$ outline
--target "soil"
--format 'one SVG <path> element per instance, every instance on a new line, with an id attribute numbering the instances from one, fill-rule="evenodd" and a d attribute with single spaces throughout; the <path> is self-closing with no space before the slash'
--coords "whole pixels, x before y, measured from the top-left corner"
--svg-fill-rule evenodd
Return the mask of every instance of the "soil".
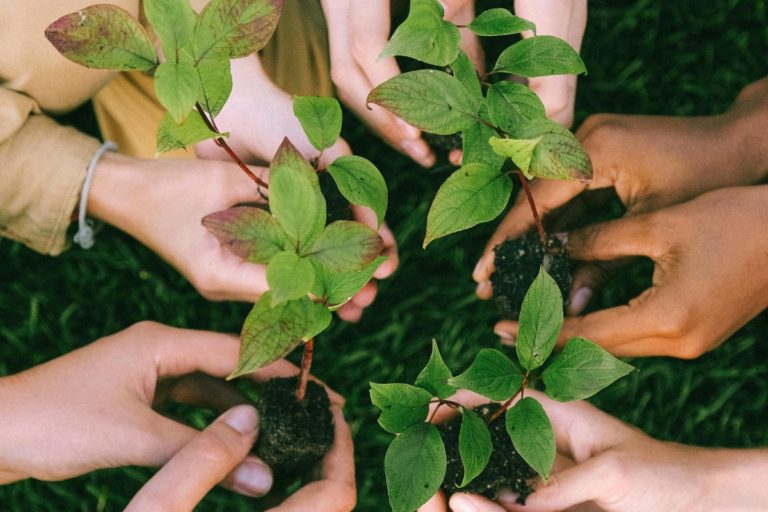
<path id="1" fill-rule="evenodd" d="M 496 499 L 498 488 L 508 488 L 519 496 L 518 503 L 525 504 L 526 497 L 534 491 L 528 483 L 537 474 L 522 458 L 514 448 L 505 426 L 505 412 L 489 425 L 493 446 L 493 451 L 485 470 L 464 488 L 459 488 L 463 478 L 464 471 L 459 452 L 459 436 L 461 421 L 460 415 L 438 427 L 446 448 L 447 462 L 446 474 L 442 486 L 448 497 L 455 492 L 464 492 L 484 495 L 490 499 Z M 494 403 L 489 403 L 473 409 L 484 419 L 490 417 L 501 405 Z"/>
<path id="2" fill-rule="evenodd" d="M 447 153 L 454 149 L 461 149 L 463 143 L 460 133 L 449 135 L 441 135 L 423 132 L 422 136 L 427 143 L 435 150 L 445 152 Z"/>
<path id="3" fill-rule="evenodd" d="M 261 392 L 261 397 L 257 406 L 261 416 L 259 437 L 253 452 L 271 467 L 276 475 L 301 474 L 318 463 L 332 445 L 334 436 L 334 428 L 329 399 L 325 387 L 309 380 L 305 397 L 302 402 L 296 402 L 295 395 L 298 381 L 297 377 L 272 379 L 263 385 Z"/>
<path id="4" fill-rule="evenodd" d="M 319 172 L 318 177 L 321 191 L 326 201 L 326 224 L 336 221 L 341 220 L 353 220 L 353 214 L 351 204 L 343 197 L 329 172 Z"/>
<path id="5" fill-rule="evenodd" d="M 495 247 L 495 270 L 491 277 L 495 302 L 503 318 L 515 320 L 519 318 L 520 310 L 525 294 L 537 275 L 541 265 L 551 275 L 558 285 L 564 299 L 564 310 L 567 306 L 571 283 L 572 266 L 567 250 L 559 239 L 549 236 L 547 249 L 542 245 L 538 233 L 532 232 L 516 240 L 508 240 Z"/>

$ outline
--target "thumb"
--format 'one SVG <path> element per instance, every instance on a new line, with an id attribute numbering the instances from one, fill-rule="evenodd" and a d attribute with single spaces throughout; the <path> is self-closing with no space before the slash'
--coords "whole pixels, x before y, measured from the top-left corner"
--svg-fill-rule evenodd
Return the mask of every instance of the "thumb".
<path id="1" fill-rule="evenodd" d="M 207 493 L 211 489 L 221 481 L 246 458 L 256 438 L 258 426 L 258 417 L 255 409 L 251 406 L 241 405 L 231 409 L 221 416 L 206 429 L 195 436 L 141 489 L 127 506 L 126 511 L 191 511 Z M 248 465 L 249 472 L 260 471 L 267 488 L 271 486 L 271 471 L 265 466 Z"/>

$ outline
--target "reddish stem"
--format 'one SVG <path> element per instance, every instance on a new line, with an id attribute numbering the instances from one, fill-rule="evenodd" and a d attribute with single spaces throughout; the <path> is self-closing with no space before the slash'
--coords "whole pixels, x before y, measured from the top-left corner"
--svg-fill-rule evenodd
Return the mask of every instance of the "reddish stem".
<path id="1" fill-rule="evenodd" d="M 522 395 L 524 391 L 528 384 L 529 375 L 530 371 L 527 371 L 524 376 L 520 387 L 515 394 L 511 397 L 497 410 L 492 414 L 486 422 L 486 425 L 490 425 L 494 421 L 503 414 L 504 414 L 518 395 Z"/>
<path id="2" fill-rule="evenodd" d="M 296 398 L 298 402 L 302 402 L 304 400 L 313 356 L 314 343 L 314 339 L 309 339 L 304 345 L 304 351 L 302 356 L 298 387 L 296 391 Z"/>
<path id="3" fill-rule="evenodd" d="M 535 222 L 543 247 L 548 248 L 547 235 L 545 231 L 540 217 L 531 191 L 524 174 L 519 169 L 515 171 L 519 177 L 531 209 Z"/>
<path id="4" fill-rule="evenodd" d="M 228 145 L 223 137 L 218 137 L 214 139 L 215 143 L 225 151 L 233 162 L 237 164 L 245 174 L 259 186 L 267 189 L 269 185 L 253 173 L 248 167 Z M 213 120 L 209 118 L 199 103 L 196 103 L 196 108 L 207 126 L 212 132 L 220 133 Z"/>

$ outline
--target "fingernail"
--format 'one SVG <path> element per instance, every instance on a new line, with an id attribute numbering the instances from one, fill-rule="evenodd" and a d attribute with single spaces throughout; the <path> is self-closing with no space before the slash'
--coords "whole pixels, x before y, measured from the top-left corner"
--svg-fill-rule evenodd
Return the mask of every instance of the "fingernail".
<path id="1" fill-rule="evenodd" d="M 490 294 L 491 288 L 491 283 L 487 281 L 484 281 L 479 284 L 476 289 L 476 294 L 480 297 L 484 297 Z"/>
<path id="2" fill-rule="evenodd" d="M 253 459 L 246 459 L 237 469 L 234 474 L 234 486 L 237 491 L 241 493 L 256 496 L 262 496 L 270 491 L 273 481 L 272 472 L 270 468 L 260 461 Z"/>
<path id="3" fill-rule="evenodd" d="M 497 494 L 499 501 L 504 502 L 510 504 L 516 504 L 520 496 L 508 490 L 503 489 L 499 490 Z"/>
<path id="4" fill-rule="evenodd" d="M 258 417 L 254 407 L 246 405 L 240 405 L 231 409 L 223 415 L 222 420 L 233 429 L 242 434 L 250 434 L 256 429 L 258 422 Z"/>
<path id="5" fill-rule="evenodd" d="M 581 313 L 587 306 L 593 295 L 593 290 L 590 288 L 585 286 L 579 288 L 572 294 L 570 306 L 568 308 L 570 314 L 577 315 Z"/>
<path id="6" fill-rule="evenodd" d="M 455 512 L 476 512 L 477 508 L 473 500 L 467 496 L 463 494 L 454 494 L 450 501 L 450 505 L 451 509 Z"/>
<path id="7" fill-rule="evenodd" d="M 486 254 L 485 256 L 484 254 L 478 261 L 473 271 L 473 276 L 477 276 L 485 267 Z"/>

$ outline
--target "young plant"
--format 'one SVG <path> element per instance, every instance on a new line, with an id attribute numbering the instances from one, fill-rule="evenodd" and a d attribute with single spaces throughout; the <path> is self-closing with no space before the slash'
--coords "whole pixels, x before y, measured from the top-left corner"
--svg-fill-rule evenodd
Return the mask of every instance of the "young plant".
<path id="1" fill-rule="evenodd" d="M 536 94 L 522 84 L 502 79 L 491 83 L 481 82 L 469 58 L 461 51 L 458 27 L 443 19 L 443 10 L 437 0 L 411 0 L 408 17 L 395 32 L 380 56 L 407 56 L 431 65 L 450 68 L 450 73 L 432 69 L 409 72 L 394 77 L 375 88 L 368 97 L 368 102 L 382 106 L 411 124 L 427 132 L 442 135 L 461 133 L 463 144 L 463 163 L 438 190 L 429 212 L 424 247 L 436 239 L 494 219 L 503 211 L 510 198 L 513 186 L 510 174 L 517 174 L 530 205 L 543 247 L 550 246 L 527 181 L 532 178 L 589 180 L 592 173 L 590 160 L 570 131 L 546 119 L 544 106 Z M 564 41 L 552 36 L 534 36 L 515 43 L 502 52 L 489 76 L 514 75 L 525 77 L 582 73 L 587 71 L 577 52 Z M 500 36 L 536 30 L 534 23 L 512 15 L 507 9 L 497 8 L 483 12 L 465 27 L 479 36 Z M 504 169 L 505 159 L 510 159 L 517 168 L 510 171 Z"/>
<path id="2" fill-rule="evenodd" d="M 396 435 L 386 453 L 385 469 L 390 505 L 395 512 L 413 512 L 446 484 L 446 447 L 439 428 L 430 422 L 439 408 L 446 406 L 454 408 L 461 414 L 458 450 L 463 467 L 463 475 L 455 487 L 465 488 L 484 473 L 494 450 L 489 426 L 503 416 L 507 434 L 515 451 L 536 472 L 547 482 L 555 459 L 555 439 L 551 423 L 542 406 L 535 398 L 526 395 L 526 388 L 540 379 L 544 383 L 546 396 L 562 402 L 588 398 L 632 371 L 633 367 L 617 359 L 590 341 L 579 338 L 571 339 L 560 354 L 552 354 L 563 321 L 562 298 L 556 283 L 542 268 L 525 297 L 521 314 L 519 334 L 516 343 L 517 362 L 495 349 L 482 349 L 469 368 L 455 378 L 443 361 L 435 341 L 429 361 L 413 385 L 399 383 L 387 384 L 371 383 L 371 401 L 381 412 L 379 423 L 385 430 Z M 459 389 L 466 389 L 503 404 L 483 417 L 476 412 L 448 399 Z M 523 480 L 522 501 L 530 491 Z"/>
<path id="3" fill-rule="evenodd" d="M 46 29 L 46 37 L 66 57 L 90 68 L 152 72 L 158 99 L 166 110 L 157 132 L 157 151 L 164 152 L 212 138 L 260 188 L 269 189 L 269 212 L 259 208 L 244 206 L 210 214 L 203 219 L 203 225 L 236 254 L 252 262 L 266 264 L 270 290 L 258 300 L 242 326 L 240 358 L 231 378 L 252 371 L 279 359 L 304 342 L 304 354 L 296 397 L 300 403 L 304 398 L 313 352 L 313 340 L 331 321 L 331 312 L 345 303 L 367 283 L 384 259 L 379 256 L 384 243 L 376 232 L 362 223 L 343 220 L 326 225 L 326 203 L 318 184 L 317 171 L 286 138 L 272 160 L 269 185 L 253 173 L 225 142 L 228 135 L 216 127 L 215 118 L 225 104 L 232 90 L 230 59 L 248 56 L 262 48 L 272 36 L 280 14 L 281 0 L 211 0 L 198 15 L 185 0 L 143 0 L 144 14 L 159 38 L 161 50 L 157 50 L 144 27 L 126 11 L 113 5 L 94 5 L 59 18 Z M 352 203 L 372 208 L 381 224 L 386 211 L 388 193 L 383 177 L 373 164 L 358 156 L 340 156 L 327 168 L 342 195 Z M 336 99 L 298 96 L 293 99 L 294 111 L 312 145 L 321 153 L 333 145 L 340 135 L 342 112 Z"/>

